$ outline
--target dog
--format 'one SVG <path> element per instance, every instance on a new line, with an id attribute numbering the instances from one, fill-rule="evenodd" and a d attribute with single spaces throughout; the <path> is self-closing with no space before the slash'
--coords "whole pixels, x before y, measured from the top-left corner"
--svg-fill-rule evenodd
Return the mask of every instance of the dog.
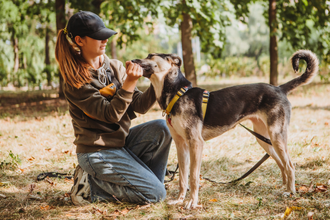
<path id="1" fill-rule="evenodd" d="M 291 105 L 286 95 L 298 86 L 310 83 L 318 72 L 319 62 L 315 54 L 307 50 L 299 50 L 293 54 L 291 60 L 294 71 L 298 72 L 300 59 L 305 60 L 307 64 L 305 73 L 282 85 L 278 86 L 262 83 L 238 85 L 210 92 L 204 119 L 203 110 L 202 106 L 204 90 L 197 87 L 192 88 L 192 84 L 184 76 L 180 69 L 182 63 L 181 58 L 174 54 L 150 54 L 144 59 L 136 59 L 131 61 L 140 65 L 143 70 L 143 76 L 149 79 L 154 88 L 157 101 L 161 109 L 165 111 L 180 89 L 182 94 L 173 105 L 170 113 L 166 112 L 167 124 L 176 146 L 179 166 L 179 193 L 178 198 L 169 202 L 169 204 L 178 204 L 183 203 L 188 187 L 188 165 L 190 161 L 190 199 L 186 202 L 185 209 L 202 207 L 198 203 L 199 181 L 203 146 L 204 142 L 218 136 L 231 129 L 244 120 L 252 121 L 254 131 L 271 140 L 272 146 L 258 139 L 256 140 L 276 162 L 281 171 L 283 182 L 287 193 L 295 193 L 295 168 L 290 159 L 287 148 L 287 135 L 291 112 Z M 180 88 L 185 88 L 186 92 Z"/>

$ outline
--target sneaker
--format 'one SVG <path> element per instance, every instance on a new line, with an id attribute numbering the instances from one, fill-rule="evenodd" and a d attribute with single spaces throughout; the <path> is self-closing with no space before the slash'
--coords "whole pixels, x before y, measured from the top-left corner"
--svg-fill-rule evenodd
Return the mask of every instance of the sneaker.
<path id="1" fill-rule="evenodd" d="M 74 205 L 80 206 L 82 205 L 86 205 L 90 203 L 89 201 L 90 197 L 90 186 L 88 180 L 88 173 L 86 172 L 78 165 L 75 170 L 74 175 L 74 184 L 72 188 L 71 189 L 71 199 Z"/>

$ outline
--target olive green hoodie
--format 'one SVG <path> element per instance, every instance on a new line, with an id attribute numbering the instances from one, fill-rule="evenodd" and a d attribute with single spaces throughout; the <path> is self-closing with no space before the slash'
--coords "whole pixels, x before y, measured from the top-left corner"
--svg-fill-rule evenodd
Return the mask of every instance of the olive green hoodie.
<path id="1" fill-rule="evenodd" d="M 125 140 L 128 134 L 132 119 L 136 117 L 134 112 L 144 114 L 152 107 L 156 100 L 155 93 L 152 85 L 143 93 L 136 88 L 134 92 L 129 92 L 120 88 L 126 77 L 126 71 L 121 62 L 104 56 L 104 62 L 102 67 L 97 70 L 90 69 L 93 77 L 90 83 L 84 85 L 79 89 L 72 87 L 64 82 L 63 91 L 69 104 L 69 109 L 76 139 L 74 143 L 77 147 L 76 152 L 81 153 L 94 152 L 113 147 L 123 147 L 125 144 Z M 99 71 L 103 67 L 108 73 L 112 73 L 117 80 L 117 89 L 116 93 L 113 97 L 107 98 L 101 95 L 99 91 L 101 89 L 111 82 L 108 78 L 104 85 L 99 78 Z"/>

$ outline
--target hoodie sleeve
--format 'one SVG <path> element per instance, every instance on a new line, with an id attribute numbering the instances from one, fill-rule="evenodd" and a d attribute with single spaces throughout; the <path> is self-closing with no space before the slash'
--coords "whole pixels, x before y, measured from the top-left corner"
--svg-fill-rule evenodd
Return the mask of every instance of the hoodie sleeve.
<path id="1" fill-rule="evenodd" d="M 124 114 L 125 114 L 128 107 L 132 101 L 133 93 L 127 91 L 120 88 L 110 101 L 100 94 L 98 89 L 89 84 L 86 84 L 79 89 L 73 88 L 67 85 L 64 86 L 64 93 L 68 101 L 72 104 L 76 106 L 80 109 L 87 115 L 89 115 L 98 120 L 108 123 L 115 123 L 119 122 Z"/>
<path id="2" fill-rule="evenodd" d="M 154 104 L 156 100 L 155 92 L 153 87 L 150 83 L 150 86 L 146 91 L 142 92 L 140 91 L 136 88 L 134 92 L 131 105 L 134 111 L 141 114 L 145 114 Z"/>

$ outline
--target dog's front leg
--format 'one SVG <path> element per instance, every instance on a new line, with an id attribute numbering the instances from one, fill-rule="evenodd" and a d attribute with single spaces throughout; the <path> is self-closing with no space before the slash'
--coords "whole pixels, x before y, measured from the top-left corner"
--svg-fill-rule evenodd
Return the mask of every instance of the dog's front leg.
<path id="1" fill-rule="evenodd" d="M 189 161 L 189 151 L 188 146 L 183 138 L 171 131 L 173 140 L 174 140 L 177 150 L 177 154 L 179 166 L 179 194 L 176 200 L 171 200 L 167 203 L 171 205 L 183 203 L 183 202 L 185 198 L 188 187 L 188 181 Z"/>
<path id="2" fill-rule="evenodd" d="M 190 147 L 189 145 L 190 151 L 190 186 L 191 192 L 190 199 L 186 205 L 186 209 L 194 208 L 198 208 L 202 207 L 202 205 L 198 205 L 198 197 L 199 189 L 200 173 L 202 157 L 203 143 L 204 143 L 202 138 L 200 137 L 195 138 L 197 139 L 191 140 L 190 141 Z"/>

